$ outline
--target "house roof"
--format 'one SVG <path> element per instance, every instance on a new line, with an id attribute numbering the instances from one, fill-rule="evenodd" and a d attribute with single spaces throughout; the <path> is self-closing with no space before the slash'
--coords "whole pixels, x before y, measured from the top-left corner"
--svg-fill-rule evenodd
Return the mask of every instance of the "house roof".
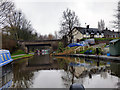
<path id="1" fill-rule="evenodd" d="M 108 30 L 103 30 L 105 36 L 106 35 L 114 35 L 112 34 L 117 35 L 120 33 Z"/>
<path id="2" fill-rule="evenodd" d="M 83 34 L 86 34 L 87 31 L 89 34 L 94 34 L 95 36 L 98 32 L 100 36 L 102 32 L 104 35 L 118 35 L 119 33 L 114 31 L 108 30 L 103 30 L 101 31 L 96 28 L 89 28 L 89 29 L 81 27 L 75 27 L 74 26 L 73 31 L 75 28 Z"/>
<path id="3" fill-rule="evenodd" d="M 82 27 L 74 27 L 83 34 L 86 34 L 87 31 L 89 34 L 97 34 L 97 33 L 101 34 L 103 32 L 101 31 L 100 31 L 96 28 L 91 28 L 87 29 Z"/>

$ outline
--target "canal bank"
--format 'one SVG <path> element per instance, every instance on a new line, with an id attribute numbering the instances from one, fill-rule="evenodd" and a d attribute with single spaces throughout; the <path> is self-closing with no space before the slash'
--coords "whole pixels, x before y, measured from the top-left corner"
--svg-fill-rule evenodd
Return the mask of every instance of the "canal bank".
<path id="1" fill-rule="evenodd" d="M 11 56 L 14 61 L 17 60 L 27 58 L 29 58 L 33 56 L 33 54 L 19 54 L 21 55 L 17 55 Z"/>
<path id="2" fill-rule="evenodd" d="M 109 56 L 104 55 L 100 55 L 96 56 L 98 55 L 94 55 L 80 54 L 70 54 L 68 55 L 53 55 L 56 56 L 65 56 L 76 57 L 89 58 L 95 59 L 106 60 L 116 61 L 120 61 L 120 55 L 119 57 Z"/>

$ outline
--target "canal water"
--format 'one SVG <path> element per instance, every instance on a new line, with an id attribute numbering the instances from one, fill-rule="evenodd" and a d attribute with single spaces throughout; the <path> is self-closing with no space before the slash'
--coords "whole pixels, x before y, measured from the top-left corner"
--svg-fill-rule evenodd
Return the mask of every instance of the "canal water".
<path id="1" fill-rule="evenodd" d="M 69 88 L 72 83 L 76 83 L 81 84 L 86 88 L 120 88 L 120 63 L 107 61 L 103 61 L 88 59 L 76 57 L 77 58 L 73 57 L 51 57 L 48 55 L 40 55 L 36 56 L 36 54 L 34 57 L 26 59 L 23 59 L 16 61 L 13 62 L 13 67 L 12 74 L 13 72 L 12 81 L 12 88 Z"/>

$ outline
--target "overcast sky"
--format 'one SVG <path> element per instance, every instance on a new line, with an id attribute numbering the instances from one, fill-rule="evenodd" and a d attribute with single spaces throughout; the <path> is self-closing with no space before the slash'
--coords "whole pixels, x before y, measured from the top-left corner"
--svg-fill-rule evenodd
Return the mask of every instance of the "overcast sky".
<path id="1" fill-rule="evenodd" d="M 113 15 L 115 14 L 115 9 L 117 9 L 117 4 L 118 0 L 12 0 L 15 2 L 16 8 L 22 10 L 22 11 L 25 15 L 27 19 L 31 21 L 33 27 L 38 33 L 43 34 L 50 34 L 48 33 L 54 34 L 54 31 L 56 31 L 60 30 L 60 22 L 62 18 L 62 14 L 65 9 L 68 8 L 74 11 L 79 18 L 81 25 L 81 26 L 85 27 L 85 23 L 89 24 L 91 28 L 97 28 L 98 24 L 98 20 L 99 22 L 102 18 L 105 22 L 107 28 L 113 29 L 112 26 L 113 24 L 111 23 L 109 23 L 115 19 Z"/>

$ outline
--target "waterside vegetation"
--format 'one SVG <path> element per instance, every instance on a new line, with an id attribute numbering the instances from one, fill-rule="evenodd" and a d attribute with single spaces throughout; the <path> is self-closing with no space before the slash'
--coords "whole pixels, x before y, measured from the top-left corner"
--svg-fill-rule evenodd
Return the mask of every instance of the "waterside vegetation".
<path id="1" fill-rule="evenodd" d="M 21 59 L 24 58 L 32 57 L 34 55 L 32 54 L 27 54 L 19 56 L 15 56 L 13 57 L 12 55 L 12 59 L 15 60 Z"/>

